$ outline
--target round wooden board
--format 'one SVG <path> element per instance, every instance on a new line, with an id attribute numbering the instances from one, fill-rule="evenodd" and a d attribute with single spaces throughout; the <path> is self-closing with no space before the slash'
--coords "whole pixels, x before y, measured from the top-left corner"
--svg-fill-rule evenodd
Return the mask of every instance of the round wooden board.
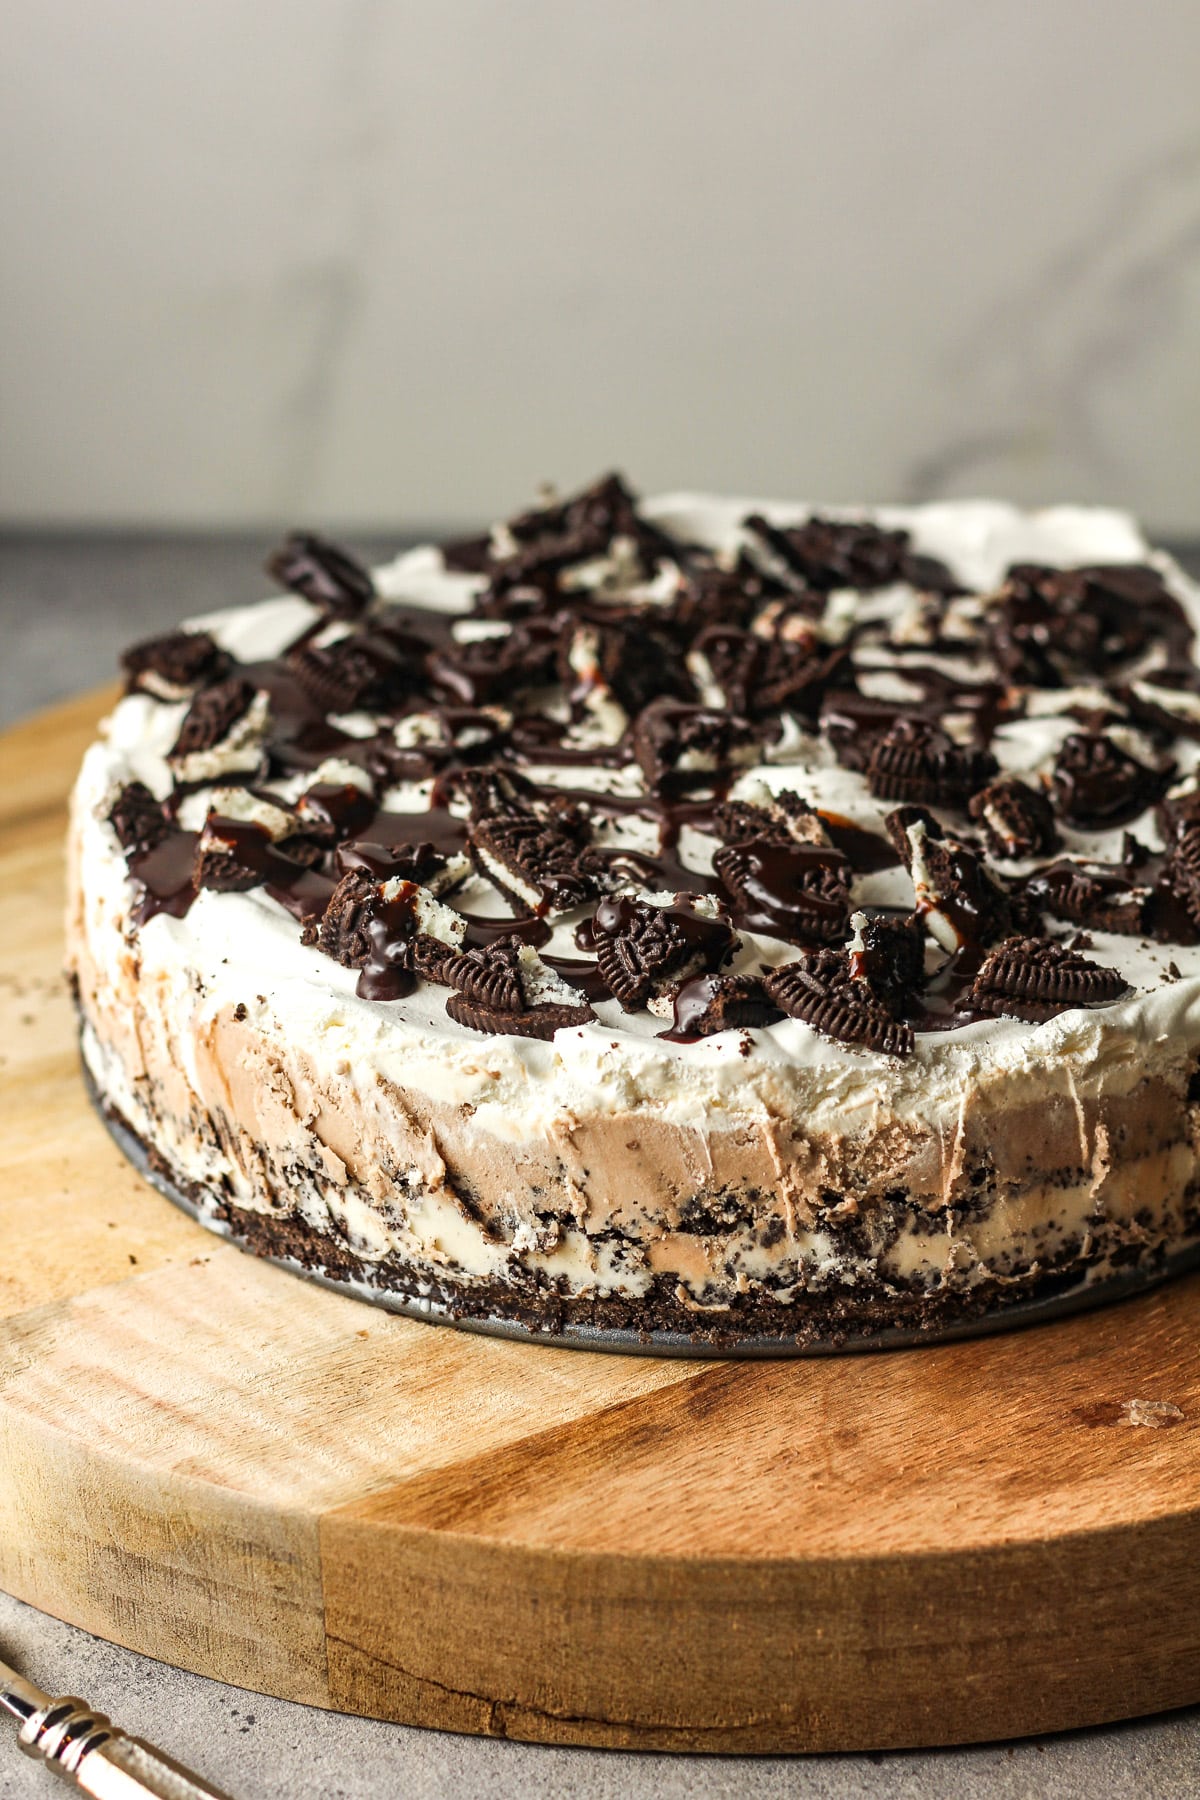
<path id="1" fill-rule="evenodd" d="M 167 1204 L 123 1160 L 85 1100 L 60 962 L 61 849 L 66 789 L 106 696 L 93 695 L 35 719 L 1 740 L 0 839 L 0 1586 L 92 1632 L 213 1677 L 294 1699 L 429 1726 L 563 1743 L 716 1751 L 824 1750 L 985 1740 L 1104 1721 L 1200 1700 L 1200 1275 L 1097 1313 L 991 1339 L 847 1359 L 729 1364 L 643 1360 L 491 1340 L 389 1316 L 245 1257 Z"/>

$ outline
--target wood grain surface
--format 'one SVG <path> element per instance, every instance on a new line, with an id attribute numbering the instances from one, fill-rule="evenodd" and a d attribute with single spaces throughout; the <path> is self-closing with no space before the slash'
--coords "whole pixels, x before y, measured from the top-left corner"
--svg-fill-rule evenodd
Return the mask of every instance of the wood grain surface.
<path id="1" fill-rule="evenodd" d="M 0 1585 L 38 1607 L 158 1658 L 264 1692 L 428 1726 L 562 1743 L 746 1751 L 927 1745 L 1004 1737 L 1102 1721 L 1200 1700 L 1200 1276 L 1099 1313 L 978 1342 L 844 1359 L 738 1364 L 659 1362 L 489 1340 L 385 1315 L 240 1254 L 170 1207 L 123 1160 L 85 1101 L 60 962 L 61 852 L 66 788 L 106 697 L 90 695 L 0 738 Z"/>

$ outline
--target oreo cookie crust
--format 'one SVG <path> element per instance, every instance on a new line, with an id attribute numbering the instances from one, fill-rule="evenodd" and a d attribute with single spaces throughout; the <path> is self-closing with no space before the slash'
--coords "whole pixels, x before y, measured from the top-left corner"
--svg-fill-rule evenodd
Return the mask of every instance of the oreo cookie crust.
<path id="1" fill-rule="evenodd" d="M 425 548 L 373 573 L 326 539 L 295 533 L 268 562 L 283 595 L 134 646 L 124 660 L 129 690 L 85 760 L 72 808 L 69 934 L 88 1068 L 100 1096 L 215 1225 L 230 1221 L 251 1246 L 465 1314 L 689 1332 L 706 1343 L 847 1333 L 985 1314 L 1053 1285 L 1151 1263 L 1195 1238 L 1200 1210 L 1200 688 L 1196 590 L 1121 514 L 966 504 L 855 515 L 682 497 L 645 504 L 614 476 L 448 549 Z"/>

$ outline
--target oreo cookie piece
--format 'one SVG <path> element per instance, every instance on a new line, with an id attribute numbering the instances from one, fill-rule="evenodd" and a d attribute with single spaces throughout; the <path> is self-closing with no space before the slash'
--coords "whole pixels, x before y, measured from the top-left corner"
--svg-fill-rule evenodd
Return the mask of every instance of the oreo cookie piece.
<path id="1" fill-rule="evenodd" d="M 349 713 L 357 710 L 386 711 L 400 704 L 420 683 L 426 645 L 420 640 L 410 639 L 407 657 L 396 644 L 377 633 L 369 634 L 354 632 L 323 643 L 319 637 L 301 643 L 288 653 L 287 662 L 294 677 L 315 706 L 324 714 Z"/>
<path id="2" fill-rule="evenodd" d="M 737 715 L 705 707 L 680 704 L 669 698 L 658 699 L 641 711 L 632 728 L 632 748 L 648 784 L 655 792 L 671 788 L 681 790 L 702 784 L 721 772 L 752 764 L 760 755 L 763 739 L 760 730 L 748 720 Z"/>
<path id="3" fill-rule="evenodd" d="M 141 691 L 166 701 L 179 701 L 195 688 L 221 679 L 230 667 L 230 657 L 207 632 L 179 630 L 134 644 L 122 653 L 120 660 L 127 677 L 128 691 Z"/>
<path id="4" fill-rule="evenodd" d="M 678 894 L 669 905 L 624 895 L 602 901 L 591 924 L 599 974 L 624 1011 L 658 1010 L 665 997 L 696 974 L 716 972 L 735 950 L 738 942 L 730 925 L 718 915 L 712 902 L 696 895 Z"/>
<path id="5" fill-rule="evenodd" d="M 215 685 L 199 690 L 192 700 L 167 759 L 177 782 L 203 781 L 258 771 L 263 761 L 262 742 L 269 718 L 269 695 L 240 676 L 230 676 Z"/>
<path id="6" fill-rule="evenodd" d="M 604 864 L 588 846 L 585 820 L 571 808 L 539 811 L 514 800 L 493 812 L 472 818 L 468 828 L 468 846 L 476 868 L 508 897 L 540 914 L 566 911 L 596 897 Z"/>
<path id="7" fill-rule="evenodd" d="M 774 636 L 758 630 L 757 622 L 754 631 L 713 625 L 698 636 L 687 656 L 688 667 L 705 704 L 715 704 L 754 719 L 763 719 L 788 711 L 810 722 L 815 720 L 828 689 L 852 681 L 852 667 L 847 650 L 821 644 L 810 629 L 802 636 Z"/>
<path id="8" fill-rule="evenodd" d="M 969 805 L 970 816 L 982 825 L 989 850 L 996 856 L 1007 859 L 1022 859 L 1055 854 L 1060 842 L 1051 805 L 1045 793 L 1029 786 L 1014 776 L 1004 776 L 972 796 Z"/>
<path id="9" fill-rule="evenodd" d="M 761 800 L 734 800 L 721 803 L 713 812 L 710 830 L 726 845 L 744 844 L 756 839 L 759 843 L 787 846 L 797 843 L 829 846 L 830 840 L 820 816 L 812 806 L 792 790 L 783 790 L 773 795 L 765 791 Z"/>
<path id="10" fill-rule="evenodd" d="M 710 1036 L 727 1030 L 765 1027 L 779 1020 L 782 1011 L 768 996 L 761 980 L 743 975 L 709 973 L 694 976 L 679 987 L 673 998 L 673 1026 L 669 1036 L 680 1040 Z"/>
<path id="11" fill-rule="evenodd" d="M 263 827 L 251 823 L 226 820 L 216 815 L 210 815 L 198 837 L 193 864 L 193 881 L 196 887 L 225 892 L 247 891 L 274 878 L 284 860 L 281 852 L 275 850 L 271 836 Z"/>
<path id="12" fill-rule="evenodd" d="M 597 688 L 610 692 L 627 714 L 635 714 L 661 694 L 690 701 L 693 691 L 677 651 L 668 636 L 629 619 L 611 623 L 591 618 L 569 615 L 563 620 L 557 656 L 557 676 L 572 701 L 577 703 Z"/>
<path id="13" fill-rule="evenodd" d="M 1163 885 L 1182 907 L 1195 928 L 1200 929 L 1200 824 L 1186 826 L 1175 834 L 1163 873 Z"/>
<path id="14" fill-rule="evenodd" d="M 476 1005 L 457 992 L 447 997 L 446 1008 L 448 1016 L 460 1025 L 484 1034 L 520 1036 L 547 1041 L 551 1040 L 558 1030 L 585 1025 L 594 1018 L 591 1007 L 585 1003 L 548 1003 L 511 1012 L 495 1011 Z"/>
<path id="15" fill-rule="evenodd" d="M 139 854 L 153 849 L 169 835 L 172 829 L 160 804 L 141 781 L 133 781 L 122 787 L 108 814 L 108 820 L 127 854 Z"/>
<path id="16" fill-rule="evenodd" d="M 1013 565 L 986 618 L 989 652 L 1012 682 L 1051 688 L 1091 675 L 1105 675 L 1116 666 L 1141 654 L 1154 637 L 1187 634 L 1187 621 L 1156 570 L 1141 565 L 1103 565 L 1065 569 L 1032 564 Z"/>
<path id="17" fill-rule="evenodd" d="M 445 568 L 456 573 L 481 574 L 488 572 L 493 560 L 492 534 L 487 533 L 443 542 L 439 547 Z"/>
<path id="18" fill-rule="evenodd" d="M 595 1017 L 589 1004 L 542 961 L 533 947 L 510 937 L 467 950 L 445 963 L 445 982 L 454 990 L 447 998 L 447 1014 L 458 1023 L 484 1033 L 551 1039 L 557 1030 L 583 1024 Z"/>
<path id="19" fill-rule="evenodd" d="M 447 960 L 457 955 L 465 935 L 466 922 L 418 884 L 398 877 L 380 881 L 365 869 L 351 869 L 339 880 L 320 919 L 306 927 L 302 939 L 342 965 L 376 974 L 376 984 L 359 985 L 360 996 L 379 999 L 399 997 L 399 991 L 388 991 L 388 974 L 421 974 L 427 979 L 441 981 Z"/>
<path id="20" fill-rule="evenodd" d="M 688 569 L 682 577 L 679 589 L 671 605 L 670 622 L 681 637 L 694 640 L 710 627 L 732 632 L 744 628 L 767 600 L 786 591 L 759 570 L 743 556 L 734 569 L 700 565 Z"/>
<path id="21" fill-rule="evenodd" d="M 845 936 L 850 910 L 849 883 L 852 872 L 842 853 L 831 845 L 754 840 L 723 846 L 713 857 L 713 869 L 735 901 L 737 921 L 747 929 L 794 942 L 840 942 Z"/>
<path id="22" fill-rule="evenodd" d="M 983 948 L 1012 932 L 1014 923 L 1013 899 L 974 850 L 941 828 L 935 837 L 921 817 L 908 824 L 901 837 L 894 814 L 885 823 L 913 879 L 917 912 L 926 928 L 945 950 L 952 953 L 964 947 Z"/>
<path id="23" fill-rule="evenodd" d="M 897 719 L 875 743 L 866 765 L 867 784 L 872 794 L 883 799 L 966 807 L 971 797 L 995 777 L 998 766 L 990 752 L 958 745 L 947 734 L 926 720 L 908 716 Z"/>
<path id="24" fill-rule="evenodd" d="M 884 915 L 870 915 L 864 911 L 853 914 L 850 921 L 854 935 L 848 948 L 851 972 L 893 1011 L 906 1007 L 921 992 L 925 977 L 925 927 L 919 913 L 900 919 Z"/>
<path id="25" fill-rule="evenodd" d="M 196 695 L 183 719 L 177 738 L 170 754 L 176 758 L 213 749 L 228 737 L 232 729 L 248 712 L 255 698 L 256 689 L 243 677 L 232 676 Z"/>
<path id="26" fill-rule="evenodd" d="M 368 571 L 346 550 L 315 534 L 293 531 L 267 559 L 265 570 L 282 588 L 297 594 L 329 615 L 340 618 L 356 618 L 367 608 L 375 594 L 374 583 Z"/>
<path id="27" fill-rule="evenodd" d="M 804 587 L 825 591 L 844 588 L 867 592 L 897 582 L 906 582 L 921 591 L 951 596 L 963 591 L 947 566 L 936 558 L 912 551 L 907 530 L 886 529 L 867 521 L 827 520 L 814 515 L 797 527 L 774 527 L 759 514 L 746 519 L 744 526 L 766 545 L 774 558 L 796 576 Z"/>
<path id="28" fill-rule="evenodd" d="M 426 665 L 435 693 L 452 705 L 474 708 L 509 699 L 529 687 L 544 685 L 554 680 L 561 627 L 554 620 L 536 619 L 515 623 L 505 635 L 481 637 L 431 654 Z"/>
<path id="29" fill-rule="evenodd" d="M 843 1043 L 902 1058 L 912 1053 L 916 1038 L 910 1026 L 895 1019 L 862 979 L 856 980 L 850 958 L 845 951 L 824 949 L 811 952 L 767 974 L 764 983 L 766 994 L 784 1013 Z"/>
<path id="30" fill-rule="evenodd" d="M 1090 930 L 1098 930 L 1121 935 L 1150 935 L 1152 888 L 1133 882 L 1127 866 L 1085 862 L 1067 856 L 1036 871 L 1024 884 L 1024 892 L 1035 905 L 1053 917 L 1073 922 Z"/>
<path id="31" fill-rule="evenodd" d="M 470 874 L 471 864 L 466 854 L 442 850 L 430 842 L 389 844 L 368 839 L 351 839 L 339 845 L 334 854 L 335 867 L 341 874 L 357 870 L 371 874 L 377 880 L 403 879 L 423 887 L 436 897 L 453 891 Z"/>
<path id="32" fill-rule="evenodd" d="M 909 836 L 910 827 L 920 825 L 927 837 L 936 841 L 943 837 L 943 829 L 939 820 L 926 808 L 915 805 L 907 805 L 894 809 L 886 815 L 883 822 L 886 834 L 897 854 L 906 867 L 911 867 L 912 846 Z"/>
<path id="33" fill-rule="evenodd" d="M 1054 767 L 1053 786 L 1058 814 L 1071 825 L 1085 829 L 1101 829 L 1129 822 L 1160 799 L 1172 774 L 1171 766 L 1162 771 L 1147 767 L 1103 733 L 1076 733 L 1065 738 Z"/>
<path id="34" fill-rule="evenodd" d="M 984 961 L 967 996 L 967 1005 L 973 1010 L 994 1016 L 1010 1016 L 1037 1023 L 1072 1007 L 1112 1003 L 1128 991 L 1128 984 L 1115 970 L 1093 963 L 1073 950 L 1043 938 L 1013 937 L 1000 944 Z"/>

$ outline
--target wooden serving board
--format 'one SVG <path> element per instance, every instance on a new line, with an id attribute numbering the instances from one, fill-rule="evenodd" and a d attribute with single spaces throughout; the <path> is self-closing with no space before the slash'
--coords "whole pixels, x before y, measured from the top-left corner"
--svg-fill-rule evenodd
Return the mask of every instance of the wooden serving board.
<path id="1" fill-rule="evenodd" d="M 60 963 L 61 848 L 66 790 L 105 696 L 91 696 L 33 720 L 0 741 L 0 1585 L 37 1606 L 132 1648 L 226 1681 L 307 1702 L 432 1726 L 553 1742 L 691 1750 L 826 1750 L 994 1739 L 1122 1717 L 1200 1700 L 1200 1275 L 1098 1313 L 984 1340 L 880 1355 L 753 1364 L 662 1362 L 490 1340 L 386 1315 L 241 1255 L 162 1200 L 123 1160 L 85 1101 Z"/>

